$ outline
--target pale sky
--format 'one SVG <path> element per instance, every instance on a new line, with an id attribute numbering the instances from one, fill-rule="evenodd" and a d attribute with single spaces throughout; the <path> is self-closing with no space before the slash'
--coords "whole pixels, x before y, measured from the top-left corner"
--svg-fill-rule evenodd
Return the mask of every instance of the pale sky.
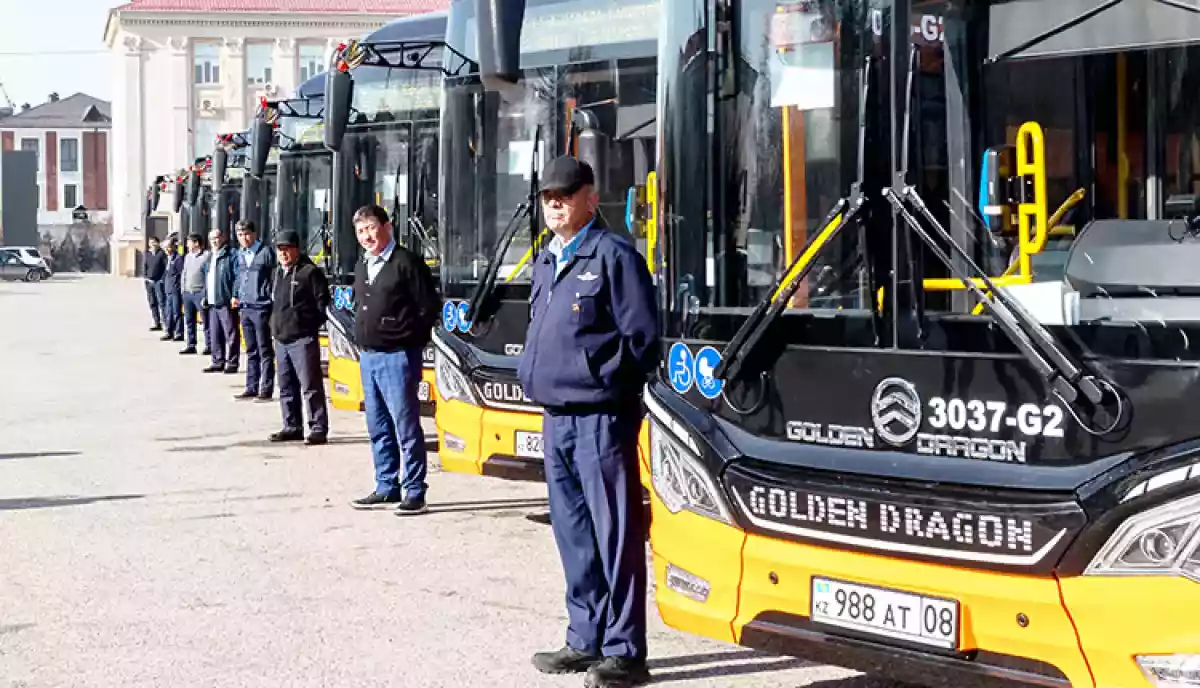
<path id="1" fill-rule="evenodd" d="M 111 101 L 111 60 L 103 40 L 105 22 L 109 8 L 122 4 L 125 0 L 0 0 L 0 81 L 18 108 L 26 102 L 34 106 L 46 102 L 51 91 L 65 97 L 80 92 Z M 7 105 L 0 94 L 0 106 Z"/>

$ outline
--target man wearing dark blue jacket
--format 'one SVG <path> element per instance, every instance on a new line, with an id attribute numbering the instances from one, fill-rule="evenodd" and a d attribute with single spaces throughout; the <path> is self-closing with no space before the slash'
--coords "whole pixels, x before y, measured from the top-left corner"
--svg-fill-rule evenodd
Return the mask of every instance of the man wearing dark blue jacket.
<path id="1" fill-rule="evenodd" d="M 164 341 L 184 341 L 184 332 L 182 312 L 182 297 L 181 282 L 185 259 L 178 249 L 177 238 L 175 234 L 171 234 L 167 239 L 165 248 L 166 258 L 166 266 L 164 280 L 165 303 L 166 303 L 164 319 L 165 334 L 160 338 Z"/>
<path id="2" fill-rule="evenodd" d="M 587 672 L 586 685 L 595 688 L 615 688 L 640 684 L 650 680 L 646 664 L 646 525 L 642 503 L 637 444 L 642 415 L 641 395 L 645 382 L 659 362 L 660 346 L 655 292 L 645 261 L 627 237 L 602 226 L 595 213 L 599 200 L 590 166 L 566 155 L 550 162 L 545 168 L 539 193 L 546 225 L 555 235 L 534 266 L 530 323 L 518 372 L 525 394 L 544 408 L 545 464 L 552 527 L 566 576 L 568 624 L 565 648 L 533 655 L 534 667 L 545 673 Z"/>
<path id="3" fill-rule="evenodd" d="M 253 221 L 241 220 L 236 224 L 236 235 L 241 248 L 237 253 L 235 265 L 236 285 L 232 305 L 238 310 L 242 336 L 245 340 L 247 365 L 245 390 L 234 398 L 269 400 L 273 397 L 275 373 L 275 357 L 269 323 L 272 307 L 272 299 L 276 268 L 274 252 L 259 239 Z"/>
<path id="4" fill-rule="evenodd" d="M 240 340 L 237 311 L 233 307 L 237 257 L 227 244 L 224 233 L 215 229 L 210 232 L 211 256 L 203 267 L 205 286 L 203 307 L 208 309 L 209 315 L 205 329 L 212 328 L 211 346 L 212 364 L 204 372 L 234 374 L 238 372 L 240 352 Z"/>

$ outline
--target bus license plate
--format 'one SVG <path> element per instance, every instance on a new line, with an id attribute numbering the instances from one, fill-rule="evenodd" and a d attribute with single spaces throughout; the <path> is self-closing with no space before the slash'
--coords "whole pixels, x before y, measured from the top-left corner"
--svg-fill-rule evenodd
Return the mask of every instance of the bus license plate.
<path id="1" fill-rule="evenodd" d="M 959 605 L 957 601 L 931 597 L 895 590 L 862 585 L 820 577 L 812 577 L 811 618 L 813 622 L 836 626 L 878 636 L 952 650 L 957 649 L 959 634 Z"/>
<path id="2" fill-rule="evenodd" d="M 420 381 L 418 388 L 418 400 L 422 402 L 430 401 L 430 384 L 426 381 Z"/>
<path id="3" fill-rule="evenodd" d="M 542 433 L 524 432 L 517 431 L 515 437 L 515 453 L 517 457 L 540 459 L 544 458 L 543 449 L 543 438 Z"/>

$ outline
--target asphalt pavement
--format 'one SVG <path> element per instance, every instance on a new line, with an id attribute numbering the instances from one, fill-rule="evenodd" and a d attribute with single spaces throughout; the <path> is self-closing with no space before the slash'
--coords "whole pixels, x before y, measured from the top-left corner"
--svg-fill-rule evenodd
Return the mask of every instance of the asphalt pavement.
<path id="1" fill-rule="evenodd" d="M 234 401 L 244 377 L 201 374 L 202 356 L 179 356 L 180 343 L 159 341 L 151 325 L 140 280 L 65 274 L 40 284 L 0 283 L 0 643 L 0 686 L 344 687 L 582 686 L 582 676 L 542 676 L 529 665 L 530 653 L 562 645 L 565 622 L 562 574 L 549 528 L 527 517 L 545 513 L 545 486 L 444 473 L 431 454 L 429 515 L 399 519 L 389 511 L 356 512 L 347 502 L 373 488 L 370 450 L 362 414 L 331 410 L 331 441 L 327 446 L 273 445 L 265 439 L 281 423 L 278 404 Z M 838 668 L 773 656 L 684 634 L 662 624 L 650 598 L 650 662 L 656 686 L 882 688 L 889 684 Z"/>

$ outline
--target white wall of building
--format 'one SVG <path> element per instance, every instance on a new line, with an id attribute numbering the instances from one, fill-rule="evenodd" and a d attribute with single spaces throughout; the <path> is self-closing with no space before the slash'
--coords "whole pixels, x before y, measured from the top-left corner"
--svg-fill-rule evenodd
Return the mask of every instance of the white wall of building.
<path id="1" fill-rule="evenodd" d="M 244 130 L 253 117 L 260 97 L 283 98 L 293 94 L 302 70 L 300 55 L 320 50 L 322 72 L 331 52 L 344 40 L 364 36 L 393 17 L 351 14 L 290 15 L 237 13 L 211 14 L 144 12 L 118 12 L 110 22 L 106 38 L 112 49 L 114 95 L 113 108 L 111 203 L 113 208 L 115 256 L 121 244 L 141 244 L 145 191 L 158 174 L 174 174 L 201 156 L 211 154 L 212 140 L 196 145 L 194 132 L 221 133 Z M 247 54 L 258 56 L 261 44 L 270 46 L 271 83 L 248 83 L 247 70 Z M 219 84 L 196 83 L 196 55 L 216 51 L 219 69 Z M 114 271 L 124 271 L 120 260 L 113 260 Z"/>
<path id="2" fill-rule="evenodd" d="M 38 226 L 55 225 L 69 225 L 73 223 L 72 210 L 77 205 L 84 205 L 84 174 L 85 170 L 83 136 L 85 132 L 104 132 L 107 148 L 109 202 L 105 211 L 89 207 L 89 218 L 94 223 L 104 223 L 112 220 L 113 176 L 113 140 L 112 131 L 106 128 L 37 129 L 31 128 L 7 129 L 0 127 L 0 132 L 12 132 L 14 140 L 14 150 L 23 150 L 23 139 L 38 139 L 37 185 L 39 190 L 38 213 Z M 56 135 L 58 149 L 57 194 L 57 210 L 47 210 L 47 188 L 46 144 L 48 132 Z M 78 155 L 76 170 L 72 172 L 63 171 L 61 150 L 63 139 L 76 139 Z M 66 190 L 67 185 L 74 185 L 76 194 L 74 205 L 67 205 Z"/>

